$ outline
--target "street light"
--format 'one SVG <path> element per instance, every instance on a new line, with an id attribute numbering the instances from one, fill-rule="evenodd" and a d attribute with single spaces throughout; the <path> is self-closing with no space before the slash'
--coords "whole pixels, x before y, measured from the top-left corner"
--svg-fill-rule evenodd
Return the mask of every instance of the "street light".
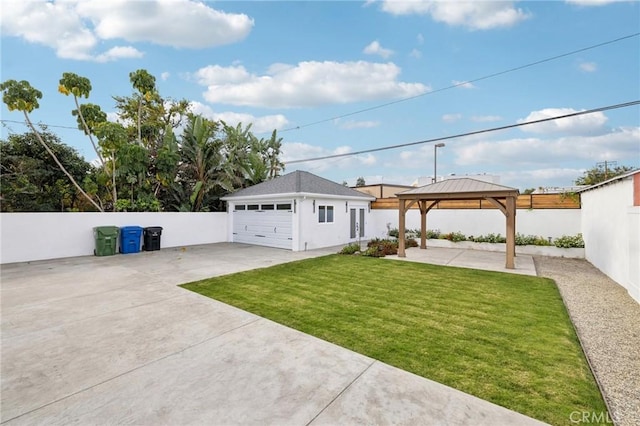
<path id="1" fill-rule="evenodd" d="M 445 144 L 443 143 L 438 143 L 434 145 L 434 172 L 433 183 L 436 183 L 437 175 L 437 148 L 440 148 L 445 146 Z"/>

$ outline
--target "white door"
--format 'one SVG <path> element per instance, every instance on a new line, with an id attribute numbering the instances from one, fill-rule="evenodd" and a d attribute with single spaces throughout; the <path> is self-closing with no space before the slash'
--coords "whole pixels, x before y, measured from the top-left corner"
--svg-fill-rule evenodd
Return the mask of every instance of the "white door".
<path id="1" fill-rule="evenodd" d="M 237 204 L 233 213 L 233 242 L 244 243 L 279 248 L 292 249 L 292 227 L 293 215 L 290 203 L 280 202 L 263 202 L 253 204 L 249 203 L 245 204 Z"/>

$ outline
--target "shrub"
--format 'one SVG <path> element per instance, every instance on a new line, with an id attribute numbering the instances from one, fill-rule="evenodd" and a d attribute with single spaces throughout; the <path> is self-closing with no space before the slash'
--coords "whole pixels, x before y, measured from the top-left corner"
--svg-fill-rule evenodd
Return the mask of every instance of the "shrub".
<path id="1" fill-rule="evenodd" d="M 554 242 L 554 246 L 561 248 L 584 248 L 584 241 L 581 233 L 574 236 L 566 236 L 564 235 L 558 238 Z"/>
<path id="2" fill-rule="evenodd" d="M 388 230 L 388 235 L 389 237 L 398 238 L 399 234 L 399 230 L 397 228 L 393 228 Z"/>
<path id="3" fill-rule="evenodd" d="M 373 239 L 368 242 L 367 246 L 370 248 L 374 248 L 381 252 L 384 255 L 390 255 L 397 254 L 398 246 L 397 240 L 385 239 Z"/>
<path id="4" fill-rule="evenodd" d="M 441 233 L 439 229 L 435 229 L 437 230 L 427 230 L 426 237 L 429 239 L 439 239 L 441 235 Z"/>
<path id="5" fill-rule="evenodd" d="M 418 247 L 418 243 L 416 239 L 414 238 L 407 238 L 405 242 L 405 247 L 409 248 L 414 247 Z"/>
<path id="6" fill-rule="evenodd" d="M 384 257 L 385 255 L 383 251 L 379 250 L 379 246 L 374 246 L 367 248 L 368 249 L 361 253 L 363 256 L 372 257 Z"/>
<path id="7" fill-rule="evenodd" d="M 493 243 L 505 243 L 507 239 L 499 234 L 495 234 L 491 233 L 485 236 L 484 235 L 478 236 L 473 238 L 472 241 L 482 243 L 480 242 Z"/>
<path id="8" fill-rule="evenodd" d="M 359 244 L 355 243 L 352 243 L 348 245 L 342 248 L 342 250 L 337 254 L 347 255 L 351 255 L 361 251 Z"/>
<path id="9" fill-rule="evenodd" d="M 544 246 L 548 246 L 552 244 L 549 241 L 543 237 L 531 235 L 525 235 L 517 233 L 515 237 L 515 245 L 529 245 Z"/>
<path id="10" fill-rule="evenodd" d="M 420 229 L 414 229 L 412 230 L 407 230 L 406 234 L 405 234 L 407 238 L 419 238 L 421 234 L 421 233 Z"/>
<path id="11" fill-rule="evenodd" d="M 445 234 L 444 234 L 440 236 L 440 238 L 448 240 L 454 242 L 466 241 L 467 239 L 465 235 L 460 232 L 453 232 Z"/>

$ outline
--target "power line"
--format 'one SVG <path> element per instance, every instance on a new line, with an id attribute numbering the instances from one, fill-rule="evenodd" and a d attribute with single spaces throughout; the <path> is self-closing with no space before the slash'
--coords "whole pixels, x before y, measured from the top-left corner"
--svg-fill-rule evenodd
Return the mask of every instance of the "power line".
<path id="1" fill-rule="evenodd" d="M 448 136 L 407 143 L 400 144 L 347 153 L 330 155 L 305 159 L 288 161 L 285 165 L 345 157 L 381 151 L 394 149 L 423 144 L 436 142 L 469 136 L 498 131 L 561 119 L 621 108 L 624 108 L 640 104 L 640 100 L 633 101 L 577 112 L 520 123 L 485 129 L 464 133 Z"/>
<path id="2" fill-rule="evenodd" d="M 572 55 L 622 41 L 631 38 L 640 36 L 640 32 L 631 34 L 607 41 L 575 50 L 550 57 L 526 64 L 473 79 L 461 82 L 425 93 L 385 103 L 344 114 L 293 127 L 280 130 L 279 133 L 288 132 L 347 117 L 382 108 L 404 102 L 414 99 L 456 88 L 462 86 L 524 69 Z M 77 131 L 78 127 L 58 125 L 43 123 L 38 123 L 53 128 L 73 129 Z M 1 123 L 12 123 L 26 125 L 24 122 L 14 120 L 0 119 Z"/>
<path id="3" fill-rule="evenodd" d="M 70 129 L 79 130 L 77 126 L 74 127 L 70 126 L 56 125 L 43 123 L 39 122 L 40 123 L 35 123 L 39 125 L 41 124 L 47 127 L 57 128 Z M 20 124 L 25 126 L 29 126 L 24 121 L 12 120 L 4 119 L 0 119 L 0 122 L 5 123 L 9 123 Z"/>
<path id="4" fill-rule="evenodd" d="M 278 132 L 281 133 L 296 130 L 339 119 L 386 107 L 421 97 L 441 92 L 462 86 L 524 69 L 572 55 L 622 41 L 631 38 L 639 36 L 640 33 L 635 33 L 611 40 L 557 55 L 526 64 L 473 79 L 417 95 L 385 103 L 329 118 L 324 119 L 298 126 L 281 130 Z"/>

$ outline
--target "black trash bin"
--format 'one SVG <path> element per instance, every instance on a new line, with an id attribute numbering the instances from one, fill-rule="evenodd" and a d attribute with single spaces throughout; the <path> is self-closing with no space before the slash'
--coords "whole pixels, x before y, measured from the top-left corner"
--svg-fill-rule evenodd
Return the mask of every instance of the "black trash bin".
<path id="1" fill-rule="evenodd" d="M 163 228 L 161 227 L 145 227 L 144 230 L 143 246 L 143 250 L 147 251 L 151 251 L 160 250 L 161 244 L 161 236 Z"/>

